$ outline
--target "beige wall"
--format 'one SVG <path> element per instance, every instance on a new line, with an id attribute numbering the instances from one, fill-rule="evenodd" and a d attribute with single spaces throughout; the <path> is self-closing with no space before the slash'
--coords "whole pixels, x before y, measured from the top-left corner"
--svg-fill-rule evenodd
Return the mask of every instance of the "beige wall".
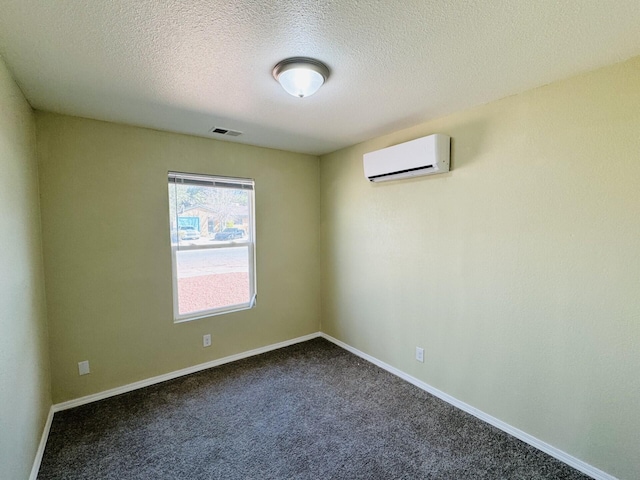
<path id="1" fill-rule="evenodd" d="M 322 330 L 572 455 L 621 478 L 640 478 L 640 417 L 637 413 L 640 382 L 640 61 L 636 59 L 367 142 L 318 159 L 308 156 L 51 114 L 36 113 L 53 395 L 56 403 L 317 331 L 321 319 L 318 270 L 322 264 Z M 0 416 L 0 478 L 22 478 L 28 474 L 50 403 L 47 342 L 42 271 L 33 113 L 2 64 L 0 69 L 0 209 L 11 234 L 0 237 Z M 170 170 L 256 178 L 258 308 L 181 324 L 173 324 L 166 174 Z M 363 179 L 362 153 L 436 132 L 452 135 L 452 170 L 449 174 L 375 185 Z M 78 377 L 77 361 L 90 360 L 92 374 Z M 414 347 L 425 347 L 425 364 L 413 361 Z M 204 350 L 201 345 L 203 333 L 213 334 L 213 346 Z"/>
<path id="2" fill-rule="evenodd" d="M 495 417 L 620 478 L 640 478 L 640 166 L 640 57 L 620 64 L 366 142 L 321 158 L 322 330 Z M 362 154 L 432 133 L 452 135 L 452 171 L 447 174 L 382 184 L 371 184 L 363 177 Z M 413 360 L 415 346 L 425 347 L 425 364 Z"/>
<path id="3" fill-rule="evenodd" d="M 34 114 L 0 58 L 0 216 L 4 227 L 0 238 L 0 479 L 19 479 L 28 478 L 51 403 L 41 239 L 36 158 L 36 135 Z"/>
<path id="4" fill-rule="evenodd" d="M 94 393 L 175 370 L 315 332 L 319 330 L 319 165 L 316 157 L 46 113 L 37 113 L 37 123 L 45 266 L 51 345 L 53 398 L 56 403 Z M 168 170 L 254 178 L 256 182 L 257 260 L 258 305 L 254 309 L 178 324 L 173 324 L 167 181 Z M 89 359 L 92 374 L 79 377 L 76 363 Z M 212 333 L 213 346 L 202 348 L 202 334 Z"/>

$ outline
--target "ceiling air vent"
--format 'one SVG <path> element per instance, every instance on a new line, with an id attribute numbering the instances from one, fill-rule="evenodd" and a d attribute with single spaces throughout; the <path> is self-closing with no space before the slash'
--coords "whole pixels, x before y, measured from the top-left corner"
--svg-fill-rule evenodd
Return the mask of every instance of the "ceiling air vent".
<path id="1" fill-rule="evenodd" d="M 214 127 L 210 132 L 214 134 L 229 136 L 238 136 L 242 135 L 242 132 L 237 131 L 224 128 L 216 127 Z"/>

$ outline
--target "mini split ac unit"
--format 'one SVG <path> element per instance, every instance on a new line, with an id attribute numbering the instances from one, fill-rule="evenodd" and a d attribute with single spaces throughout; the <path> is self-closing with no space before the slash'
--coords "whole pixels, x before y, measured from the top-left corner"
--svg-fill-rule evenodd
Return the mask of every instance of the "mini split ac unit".
<path id="1" fill-rule="evenodd" d="M 364 154 L 363 159 L 365 177 L 373 182 L 395 180 L 404 178 L 448 172 L 450 163 L 450 137 L 443 134 L 435 134 L 372 152 Z"/>

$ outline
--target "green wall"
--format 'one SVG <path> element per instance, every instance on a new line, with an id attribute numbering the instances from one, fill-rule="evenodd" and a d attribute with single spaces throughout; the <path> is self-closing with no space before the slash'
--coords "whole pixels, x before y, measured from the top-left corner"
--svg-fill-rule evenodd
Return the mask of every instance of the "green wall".
<path id="1" fill-rule="evenodd" d="M 5 68 L 0 64 L 0 207 L 7 230 L 0 240 L 0 478 L 27 477 L 52 398 L 57 403 L 318 331 L 325 332 L 481 410 L 621 479 L 640 478 L 640 417 L 637 413 L 640 379 L 640 58 L 380 137 L 321 158 L 47 113 L 34 114 Z M 168 169 L 256 179 L 258 305 L 255 309 L 179 324 L 172 322 L 171 267 L 166 179 Z M 361 154 L 435 132 L 452 135 L 452 171 L 445 175 L 372 185 L 363 176 Z M 92 374 L 78 377 L 77 361 L 90 360 Z M 415 345 L 425 347 L 425 364 L 413 360 Z M 201 347 L 204 333 L 213 334 L 212 348 Z M 40 214 L 45 283 L 42 274 Z"/>
<path id="2" fill-rule="evenodd" d="M 479 409 L 619 478 L 640 478 L 640 181 L 640 57 L 636 59 L 391 134 L 321 157 L 322 331 L 327 333 Z M 444 133 L 452 136 L 452 169 L 449 174 L 373 185 L 363 177 L 362 154 L 432 133 Z M 425 347 L 425 363 L 413 359 L 415 346 Z"/>
<path id="3" fill-rule="evenodd" d="M 4 229 L 0 237 L 0 479 L 19 479 L 28 478 L 51 404 L 45 303 L 36 158 L 36 131 L 34 114 L 0 57 L 0 181 L 0 215 Z"/>
<path id="4" fill-rule="evenodd" d="M 52 393 L 55 404 L 208 361 L 315 332 L 319 330 L 319 166 L 317 157 L 46 113 L 37 113 L 37 123 L 45 273 L 51 343 Z M 178 324 L 173 324 L 167 176 L 168 170 L 252 178 L 256 180 L 257 268 L 258 305 L 254 309 Z M 91 374 L 78 376 L 77 362 L 89 359 Z M 212 347 L 202 348 L 202 334 L 212 333 Z"/>

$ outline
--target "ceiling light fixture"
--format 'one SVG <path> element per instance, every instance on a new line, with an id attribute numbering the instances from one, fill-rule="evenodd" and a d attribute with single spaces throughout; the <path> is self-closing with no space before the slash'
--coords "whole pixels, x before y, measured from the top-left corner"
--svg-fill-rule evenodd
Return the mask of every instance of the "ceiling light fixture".
<path id="1" fill-rule="evenodd" d="M 329 68 L 320 61 L 311 58 L 303 57 L 293 57 L 280 61 L 273 69 L 273 76 L 279 82 L 286 92 L 294 96 L 302 98 L 312 95 L 320 88 L 327 79 L 329 75 Z"/>

